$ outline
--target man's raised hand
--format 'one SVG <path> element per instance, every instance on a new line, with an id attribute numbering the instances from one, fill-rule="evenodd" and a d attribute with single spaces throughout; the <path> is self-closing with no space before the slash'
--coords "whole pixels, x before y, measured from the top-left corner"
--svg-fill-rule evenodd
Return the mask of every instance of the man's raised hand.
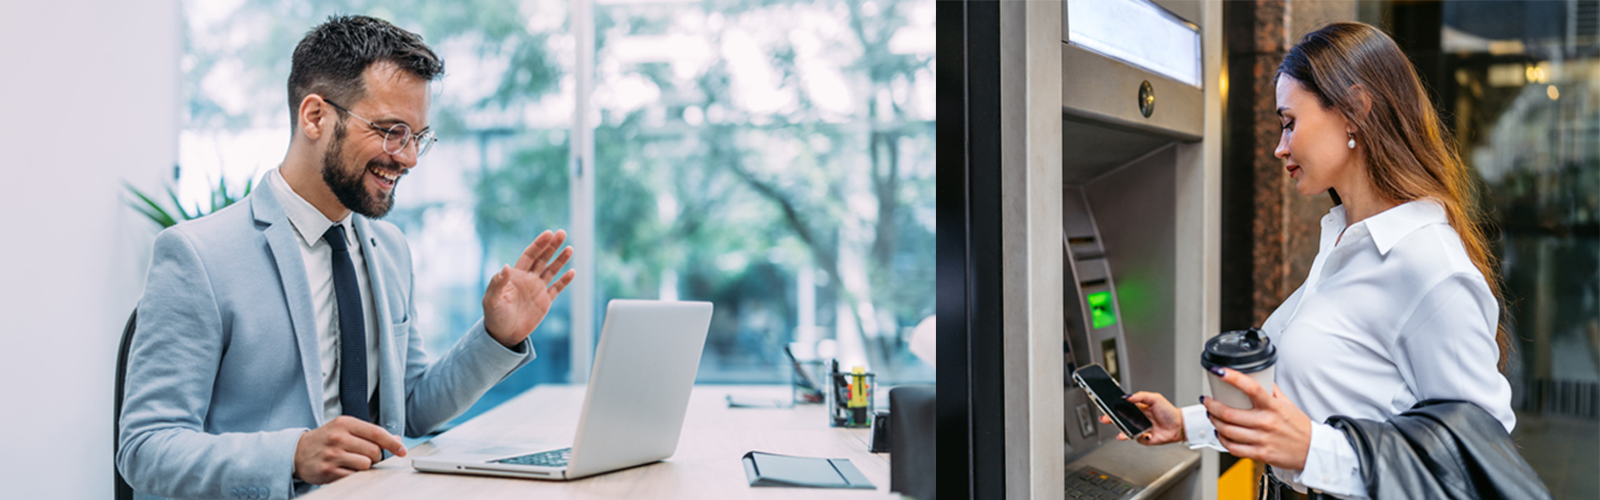
<path id="1" fill-rule="evenodd" d="M 556 274 L 571 258 L 573 251 L 569 246 L 557 254 L 567 235 L 564 230 L 554 232 L 544 231 L 525 249 L 515 266 L 506 266 L 490 280 L 483 301 L 485 327 L 491 336 L 503 345 L 510 347 L 522 342 L 542 321 L 549 311 L 552 303 L 575 277 L 575 271 L 568 271 L 558 279 Z"/>

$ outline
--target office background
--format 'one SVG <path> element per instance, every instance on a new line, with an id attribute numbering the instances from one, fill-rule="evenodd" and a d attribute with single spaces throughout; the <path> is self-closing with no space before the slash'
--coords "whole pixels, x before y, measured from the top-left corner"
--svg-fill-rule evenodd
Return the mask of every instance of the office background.
<path id="1" fill-rule="evenodd" d="M 12 149 L 4 160 L 0 194 L 7 212 L 3 273 L 4 428 L 12 430 L 0 470 L 18 497 L 99 498 L 110 492 L 111 386 L 118 333 L 140 295 L 156 225 L 133 211 L 125 183 L 165 204 L 169 185 L 187 209 L 209 211 L 209 197 L 223 184 L 234 194 L 280 161 L 290 135 L 283 87 L 294 42 L 331 13 L 375 14 L 422 34 L 447 62 L 447 76 L 435 86 L 431 119 L 442 140 L 400 188 L 392 220 L 405 230 L 417 261 L 419 325 L 434 353 L 451 344 L 478 315 L 483 280 L 545 228 L 593 226 L 579 258 L 589 258 L 590 295 L 569 291 L 534 337 L 541 358 L 491 391 L 464 419 L 538 384 L 582 381 L 608 298 L 710 299 L 718 306 L 699 379 L 703 383 L 785 383 L 781 346 L 790 341 L 832 340 L 841 358 L 871 366 L 883 382 L 933 381 L 933 369 L 909 353 L 910 334 L 933 312 L 933 3 L 927 0 L 858 2 L 399 1 L 383 2 L 155 1 L 128 5 L 106 1 L 6 2 L 0 10 L 8 78 L 0 111 Z M 593 198 L 585 202 L 577 165 L 587 165 Z M 576 74 L 593 73 L 586 99 Z"/>
<path id="2" fill-rule="evenodd" d="M 375 14 L 422 35 L 446 62 L 446 77 L 435 86 L 431 122 L 442 138 L 427 159 L 405 179 L 389 219 L 404 230 L 417 260 L 418 324 L 433 352 L 444 350 L 480 315 L 479 297 L 489 275 L 521 252 L 533 234 L 561 226 L 573 232 L 579 280 L 533 336 L 540 360 L 511 376 L 463 417 L 468 418 L 537 383 L 582 382 L 607 299 L 614 298 L 708 299 L 718 306 L 698 380 L 703 383 L 783 382 L 782 344 L 832 339 L 842 360 L 869 365 L 887 381 L 932 381 L 934 371 L 908 351 L 913 327 L 933 315 L 933 3 L 927 0 L 788 2 L 474 1 L 292 2 L 245 0 L 232 2 L 180 2 L 184 40 L 177 186 L 184 199 L 204 199 L 225 177 L 234 190 L 276 164 L 288 142 L 288 110 L 281 96 L 292 46 L 309 27 L 338 12 Z"/>

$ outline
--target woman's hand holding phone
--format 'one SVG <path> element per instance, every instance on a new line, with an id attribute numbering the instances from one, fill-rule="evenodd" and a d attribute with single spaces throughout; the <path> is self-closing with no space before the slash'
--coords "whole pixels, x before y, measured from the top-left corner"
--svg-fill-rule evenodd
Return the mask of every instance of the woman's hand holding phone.
<path id="1" fill-rule="evenodd" d="M 1149 431 L 1143 434 L 1139 442 L 1145 445 L 1159 445 L 1182 441 L 1184 437 L 1183 413 L 1163 396 L 1157 393 L 1141 391 L 1128 396 L 1126 400 L 1135 404 L 1153 424 Z M 1100 419 L 1101 424 L 1112 424 L 1109 417 L 1101 414 Z M 1127 440 L 1128 436 L 1119 432 L 1117 439 Z"/>

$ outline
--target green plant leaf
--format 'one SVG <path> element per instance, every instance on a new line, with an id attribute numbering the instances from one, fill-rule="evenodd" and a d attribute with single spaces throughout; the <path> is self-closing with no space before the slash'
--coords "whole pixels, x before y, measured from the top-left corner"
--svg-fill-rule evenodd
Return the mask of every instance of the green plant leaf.
<path id="1" fill-rule="evenodd" d="M 221 203 L 220 197 L 225 196 L 225 192 L 219 192 L 219 189 L 212 189 L 209 195 L 209 209 L 204 212 L 207 213 L 213 213 L 218 209 L 219 203 Z"/>
<path id="2" fill-rule="evenodd" d="M 197 206 L 193 212 L 184 206 L 177 196 L 175 186 L 169 184 L 166 188 L 166 199 L 172 203 L 173 208 L 169 210 L 141 191 L 126 182 L 122 182 L 127 190 L 136 197 L 138 201 L 129 200 L 128 205 L 142 215 L 165 228 L 173 226 L 183 221 L 196 219 L 217 211 L 243 199 L 254 189 L 254 178 L 248 179 L 242 195 L 236 195 L 230 191 L 225 176 L 221 175 L 209 191 L 209 210 L 202 206 Z"/>
<path id="3" fill-rule="evenodd" d="M 135 187 L 125 182 L 123 183 L 125 188 L 139 199 L 144 205 L 130 201 L 128 205 L 143 215 L 164 228 L 173 226 L 177 223 L 170 214 L 154 201 Z"/>
<path id="4" fill-rule="evenodd" d="M 171 227 L 177 223 L 171 216 L 160 210 L 152 210 L 135 205 L 130 205 L 137 211 L 159 225 L 163 228 Z"/>
<path id="5" fill-rule="evenodd" d="M 183 221 L 191 220 L 204 214 L 195 214 L 191 215 L 187 209 L 182 204 L 175 192 L 172 186 L 167 186 L 167 193 Z"/>

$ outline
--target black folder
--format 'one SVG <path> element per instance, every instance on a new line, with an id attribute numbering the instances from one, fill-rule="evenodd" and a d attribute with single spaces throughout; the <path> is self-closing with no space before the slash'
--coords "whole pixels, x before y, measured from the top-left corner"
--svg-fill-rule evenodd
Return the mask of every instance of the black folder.
<path id="1" fill-rule="evenodd" d="M 752 487 L 801 487 L 824 488 L 874 489 L 874 485 L 847 459 L 834 459 L 791 456 L 752 451 L 743 455 L 743 462 L 746 473 Z"/>

